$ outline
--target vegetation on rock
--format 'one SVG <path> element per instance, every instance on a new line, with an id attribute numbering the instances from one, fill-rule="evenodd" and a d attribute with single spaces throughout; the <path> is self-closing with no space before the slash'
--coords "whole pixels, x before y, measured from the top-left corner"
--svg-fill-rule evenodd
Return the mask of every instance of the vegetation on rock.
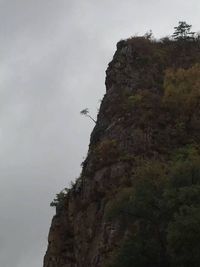
<path id="1" fill-rule="evenodd" d="M 200 127 L 200 64 L 195 64 L 188 68 L 167 68 L 164 75 L 162 94 L 148 90 L 138 91 L 127 99 L 129 101 L 133 99 L 133 104 L 127 106 L 130 114 L 134 114 L 136 120 L 135 127 L 143 137 L 140 144 L 137 140 L 137 145 L 145 147 L 139 153 L 141 160 L 137 161 L 137 166 L 132 177 L 132 189 L 126 191 L 122 198 L 118 197 L 107 209 L 107 220 L 112 221 L 120 221 L 129 232 L 113 257 L 113 262 L 108 264 L 109 267 L 144 267 L 148 266 L 153 267 L 174 266 L 178 267 L 199 266 L 200 262 L 199 252 L 200 246 L 199 242 L 200 232 L 200 143 L 199 135 Z"/>
<path id="2" fill-rule="evenodd" d="M 97 121 L 90 117 L 88 109 L 84 109 L 81 114 L 91 118 L 95 123 L 95 127 L 92 133 L 88 155 L 83 164 L 83 170 L 81 176 L 69 191 L 63 191 L 57 195 L 51 205 L 56 207 L 56 212 L 63 210 L 56 219 L 55 230 L 59 224 L 59 238 L 55 237 L 55 245 L 50 241 L 50 249 L 54 258 L 56 249 L 56 266 L 63 266 L 140 267 L 200 267 L 200 261 L 200 145 L 200 39 L 198 35 L 191 31 L 191 26 L 181 20 L 172 36 L 157 40 L 153 38 L 151 33 L 141 37 L 135 37 L 121 41 L 117 45 L 117 50 L 107 70 L 106 84 L 107 92 L 102 102 Z M 68 251 L 69 255 L 65 253 L 62 246 Z M 46 258 L 46 263 L 49 259 L 49 253 Z M 69 203 L 65 205 L 67 198 Z M 62 223 L 56 223 L 60 219 Z M 63 242 L 61 247 L 59 240 Z"/>
<path id="3" fill-rule="evenodd" d="M 86 108 L 82 110 L 81 109 L 80 114 L 85 116 L 89 118 L 95 123 L 96 123 L 96 121 L 91 115 L 90 117 L 89 110 L 90 109 Z"/>
<path id="4" fill-rule="evenodd" d="M 65 188 L 67 189 L 64 189 L 57 194 L 56 195 L 56 196 L 50 204 L 51 207 L 55 207 L 57 208 L 62 206 L 63 205 L 68 193 L 69 193 L 69 189 Z"/>
<path id="5" fill-rule="evenodd" d="M 134 266 L 139 267 L 152 266 L 178 266 L 182 267 L 193 266 L 199 266 L 200 262 L 199 252 L 200 248 L 199 239 L 200 233 L 200 152 L 193 148 L 185 148 L 182 155 L 179 150 L 174 159 L 166 163 L 155 161 L 157 162 L 147 161 L 139 166 L 134 177 L 133 182 L 132 192 L 126 191 L 127 195 L 122 196 L 123 201 L 114 202 L 108 211 L 108 215 L 109 220 L 113 221 L 121 219 L 122 223 L 126 222 L 126 229 L 129 229 L 129 233 L 121 244 L 112 264 L 107 265 L 114 267 L 127 267 Z"/>

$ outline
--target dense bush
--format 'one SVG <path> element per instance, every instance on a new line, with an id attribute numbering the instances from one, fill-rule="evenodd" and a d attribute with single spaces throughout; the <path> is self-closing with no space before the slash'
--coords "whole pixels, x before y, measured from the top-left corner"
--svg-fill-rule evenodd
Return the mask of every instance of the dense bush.
<path id="1" fill-rule="evenodd" d="M 200 266 L 200 260 L 199 254 L 200 246 L 199 240 L 200 236 L 200 156 L 197 149 L 186 147 L 181 151 L 174 152 L 179 155 L 174 157 L 167 163 L 151 161 L 143 162 L 137 169 L 133 181 L 133 190 L 125 191 L 120 203 L 120 198 L 110 208 L 110 215 L 109 220 L 122 220 L 119 215 L 123 213 L 123 223 L 127 221 L 127 227 L 131 230 L 128 239 L 127 236 L 113 260 L 108 266 L 115 267 L 133 267 L 131 266 L 142 267 L 150 266 L 154 267 L 173 266 L 179 267 Z"/>

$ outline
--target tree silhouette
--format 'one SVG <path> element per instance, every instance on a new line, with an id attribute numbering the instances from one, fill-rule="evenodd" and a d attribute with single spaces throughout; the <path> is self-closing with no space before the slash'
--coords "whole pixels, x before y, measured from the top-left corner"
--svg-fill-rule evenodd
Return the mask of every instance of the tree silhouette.
<path id="1" fill-rule="evenodd" d="M 175 31 L 172 36 L 175 40 L 193 40 L 194 38 L 194 36 L 195 32 L 191 32 L 191 27 L 193 26 L 188 24 L 184 21 L 179 21 L 179 25 L 176 27 L 174 27 Z"/>
<path id="2" fill-rule="evenodd" d="M 95 124 L 96 122 L 96 120 L 92 118 L 89 114 L 89 110 L 90 109 L 86 108 L 82 110 L 81 109 L 80 114 L 90 118 Z"/>

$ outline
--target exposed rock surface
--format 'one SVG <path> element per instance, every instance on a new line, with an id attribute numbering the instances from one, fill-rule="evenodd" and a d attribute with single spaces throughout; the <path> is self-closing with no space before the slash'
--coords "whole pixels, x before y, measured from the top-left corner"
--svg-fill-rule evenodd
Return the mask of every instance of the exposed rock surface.
<path id="1" fill-rule="evenodd" d="M 57 208 L 56 214 L 52 221 L 48 241 L 48 248 L 44 260 L 44 267 L 105 267 L 106 262 L 120 242 L 127 233 L 127 229 L 121 229 L 117 222 L 113 223 L 106 221 L 106 210 L 110 200 L 114 199 L 122 188 L 128 188 L 131 184 L 130 178 L 133 176 L 135 163 L 133 156 L 139 155 L 145 157 L 158 157 L 160 154 L 159 147 L 159 143 L 162 138 L 156 139 L 157 134 L 156 130 L 159 126 L 162 130 L 162 125 L 158 125 L 160 121 L 153 121 L 154 125 L 148 128 L 143 129 L 141 125 L 139 128 L 137 124 L 140 113 L 134 113 L 129 110 L 127 99 L 138 91 L 145 90 L 155 92 L 155 110 L 160 108 L 156 107 L 157 99 L 162 93 L 163 74 L 166 68 L 179 66 L 188 67 L 191 63 L 191 59 L 183 58 L 181 53 L 186 53 L 186 51 L 181 51 L 176 47 L 171 49 L 172 44 L 163 42 L 157 43 L 152 42 L 144 38 L 138 38 L 134 41 L 119 41 L 115 55 L 106 72 L 106 94 L 102 102 L 96 125 L 91 135 L 91 140 L 88 153 L 87 158 L 83 164 L 83 168 L 81 176 L 62 204 L 62 206 Z M 169 140 L 168 145 L 174 146 L 174 143 Z M 172 60 L 176 54 L 176 61 Z M 190 53 L 190 49 L 187 49 L 187 53 Z"/>

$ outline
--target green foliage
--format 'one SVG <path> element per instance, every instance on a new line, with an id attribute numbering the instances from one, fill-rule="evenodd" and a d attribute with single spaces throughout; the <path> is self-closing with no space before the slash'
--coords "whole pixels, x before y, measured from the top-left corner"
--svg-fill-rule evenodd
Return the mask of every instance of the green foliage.
<path id="1" fill-rule="evenodd" d="M 166 73 L 164 83 L 164 90 L 165 94 L 164 96 L 164 100 L 167 104 L 169 108 L 173 108 L 174 111 L 190 116 L 193 113 L 197 111 L 200 99 L 200 65 L 197 64 L 186 70 L 185 69 L 171 70 L 167 70 Z"/>
<path id="2" fill-rule="evenodd" d="M 110 267 L 133 267 L 131 266 L 138 267 L 146 267 L 146 266 L 150 267 L 165 266 L 160 264 L 162 264 L 162 263 L 160 247 L 159 242 L 157 242 L 154 238 L 150 237 L 147 239 L 146 233 L 145 229 L 142 229 L 142 231 L 136 233 L 123 243 L 123 244 L 116 259 L 112 263 L 107 266 Z"/>
<path id="3" fill-rule="evenodd" d="M 166 173 L 166 167 L 161 163 L 152 161 L 150 162 L 142 162 L 136 172 L 133 182 L 133 190 L 129 190 L 125 198 L 124 195 L 121 202 L 119 197 L 118 200 L 113 206 L 113 210 L 110 210 L 111 218 L 115 220 L 119 219 L 125 221 L 130 228 L 132 233 L 129 238 L 125 240 L 113 262 L 110 266 L 113 267 L 119 267 L 121 266 L 126 267 L 135 266 L 142 267 L 149 266 L 156 267 L 161 265 L 165 259 L 165 254 L 162 243 L 164 238 L 163 227 L 164 222 L 163 221 L 165 209 L 164 208 L 164 203 L 162 200 L 162 195 L 167 181 L 165 171 Z M 121 217 L 122 213 L 124 217 Z"/>
<path id="4" fill-rule="evenodd" d="M 183 144 L 194 143 L 194 144 L 199 142 L 200 118 L 199 110 L 200 102 L 200 64 L 196 64 L 188 69 L 183 69 L 181 68 L 176 70 L 172 69 L 167 70 L 164 81 L 164 94 L 162 102 L 163 107 L 167 110 L 170 117 L 171 122 L 170 123 L 174 126 L 171 130 L 171 134 L 175 138 L 176 143 L 180 142 Z"/>
<path id="5" fill-rule="evenodd" d="M 175 152 L 172 158 L 169 162 L 164 164 L 159 161 L 141 161 L 135 172 L 133 180 L 133 189 L 128 191 L 124 191 L 121 198 L 119 197 L 110 210 L 110 220 L 115 220 L 125 221 L 130 232 L 129 236 L 125 238 L 112 262 L 108 267 L 129 267 L 134 266 L 143 267 L 150 266 L 154 267 L 173 266 L 179 267 L 200 266 L 200 257 L 198 252 L 200 248 L 199 240 L 200 236 L 200 156 L 197 149 L 191 146 L 187 146 Z M 121 214 L 125 215 L 122 218 Z"/>
<path id="6" fill-rule="evenodd" d="M 200 157 L 198 156 L 197 156 L 193 158 L 188 158 L 187 160 L 181 161 L 181 160 L 175 163 L 172 163 L 175 165 L 172 167 L 171 174 L 171 179 L 170 181 L 172 185 L 174 188 L 178 188 L 188 186 L 190 186 L 194 184 L 200 184 Z"/>
<path id="7" fill-rule="evenodd" d="M 108 221 L 112 221 L 120 218 L 121 223 L 124 223 L 124 221 L 127 217 L 130 219 L 131 212 L 130 209 L 130 205 L 132 201 L 133 195 L 133 191 L 132 187 L 128 187 L 130 188 L 125 188 L 116 194 L 115 198 L 109 201 L 106 206 L 105 213 L 105 219 Z"/>
<path id="8" fill-rule="evenodd" d="M 144 219 L 147 221 L 156 223 L 159 219 L 157 211 L 162 209 L 163 204 L 160 200 L 164 189 L 167 182 L 166 169 L 165 165 L 157 161 L 148 161 L 143 163 L 137 168 L 133 182 L 133 187 L 135 188 L 134 205 L 132 206 L 134 209 L 134 213 L 138 216 L 136 217 Z"/>
<path id="9" fill-rule="evenodd" d="M 190 144 L 173 151 L 171 158 L 172 158 L 172 162 L 180 162 L 184 161 L 189 158 L 189 159 L 198 158 L 199 153 L 199 149 L 197 145 L 191 144 Z"/>
<path id="10" fill-rule="evenodd" d="M 64 188 L 66 189 L 64 189 L 60 192 L 57 194 L 56 195 L 56 196 L 52 202 L 50 204 L 51 207 L 55 207 L 57 208 L 62 206 L 63 205 L 66 198 L 70 190 L 71 189 Z"/>
<path id="11" fill-rule="evenodd" d="M 187 206 L 182 206 L 177 214 L 175 214 L 173 221 L 169 223 L 168 230 L 168 234 L 167 238 L 168 242 L 168 249 L 171 256 L 171 265 L 174 266 L 186 267 L 190 266 L 197 267 L 200 265 L 200 253 L 199 255 L 200 247 L 200 242 L 199 244 L 200 236 L 200 204 L 197 208 L 192 205 Z M 200 194 L 200 191 L 197 193 Z"/>
<path id="12" fill-rule="evenodd" d="M 130 145 L 134 150 L 135 154 L 144 155 L 145 158 L 147 155 L 170 154 L 174 148 L 178 148 L 187 144 L 194 144 L 199 142 L 200 120 L 200 64 L 196 64 L 188 69 L 179 68 L 177 69 L 167 69 L 164 76 L 163 83 L 163 93 L 158 94 L 155 90 L 139 89 L 133 94 L 124 94 L 122 100 L 121 106 L 123 109 L 118 109 L 124 118 L 123 123 L 126 128 L 134 122 L 134 127 L 132 131 L 132 135 L 128 138 L 133 140 Z"/>
<path id="13" fill-rule="evenodd" d="M 70 184 L 71 185 L 67 188 L 65 188 L 59 192 L 50 204 L 51 207 L 55 207 L 56 208 L 56 212 L 58 212 L 62 209 L 70 195 L 75 194 L 79 194 L 81 192 L 82 188 L 82 182 L 84 178 L 82 177 L 84 176 L 81 176 L 77 178 L 76 177 L 75 181 L 71 181 Z"/>

